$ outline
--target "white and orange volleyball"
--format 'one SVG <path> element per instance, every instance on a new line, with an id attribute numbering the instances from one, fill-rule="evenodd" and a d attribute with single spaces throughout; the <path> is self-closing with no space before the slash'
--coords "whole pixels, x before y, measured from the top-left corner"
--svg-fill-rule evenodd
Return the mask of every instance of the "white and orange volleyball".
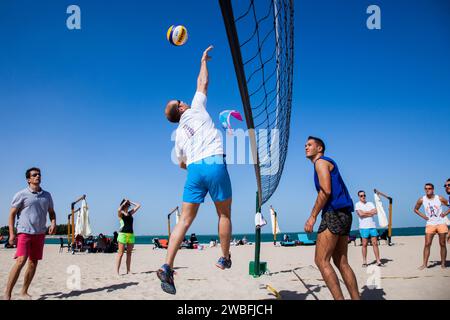
<path id="1" fill-rule="evenodd" d="M 167 40 L 173 45 L 177 46 L 181 46 L 185 44 L 187 42 L 188 38 L 188 33 L 186 28 L 182 25 L 173 25 L 168 29 L 167 34 Z"/>

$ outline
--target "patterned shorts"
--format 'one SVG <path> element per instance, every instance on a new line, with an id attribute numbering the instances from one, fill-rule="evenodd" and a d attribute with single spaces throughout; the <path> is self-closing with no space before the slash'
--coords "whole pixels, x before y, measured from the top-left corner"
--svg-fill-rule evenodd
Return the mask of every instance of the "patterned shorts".
<path id="1" fill-rule="evenodd" d="M 344 209 L 343 211 L 337 210 L 339 211 L 328 211 L 322 214 L 322 219 L 318 231 L 319 234 L 329 228 L 330 232 L 336 235 L 344 236 L 349 235 L 351 229 L 353 217 L 351 212 Z"/>

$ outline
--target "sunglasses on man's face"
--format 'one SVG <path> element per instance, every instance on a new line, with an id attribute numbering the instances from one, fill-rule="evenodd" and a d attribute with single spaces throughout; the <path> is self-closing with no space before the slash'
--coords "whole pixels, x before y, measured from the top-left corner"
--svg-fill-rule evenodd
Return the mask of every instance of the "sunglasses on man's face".
<path id="1" fill-rule="evenodd" d="M 449 188 L 450 186 L 450 184 L 446 184 L 445 186 L 444 184 L 444 187 Z"/>
<path id="2" fill-rule="evenodd" d="M 39 173 L 33 173 L 35 174 L 31 174 L 31 177 L 41 176 L 41 174 Z"/>
<path id="3" fill-rule="evenodd" d="M 367 196 L 365 195 L 360 195 L 361 198 L 365 198 Z"/>

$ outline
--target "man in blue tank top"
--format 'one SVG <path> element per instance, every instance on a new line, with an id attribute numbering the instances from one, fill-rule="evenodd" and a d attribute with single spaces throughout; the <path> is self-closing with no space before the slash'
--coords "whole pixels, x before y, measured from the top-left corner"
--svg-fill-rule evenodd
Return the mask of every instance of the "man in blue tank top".
<path id="1" fill-rule="evenodd" d="M 360 299 L 356 277 L 348 262 L 347 256 L 348 244 L 348 238 L 352 223 L 353 202 L 341 176 L 337 164 L 331 159 L 324 156 L 325 148 L 325 144 L 321 139 L 309 136 L 305 146 L 306 157 L 314 163 L 314 179 L 315 185 L 318 195 L 310 216 L 305 225 L 304 230 L 308 233 L 312 232 L 318 215 L 322 210 L 322 219 L 318 232 L 315 255 L 315 262 L 319 269 L 334 299 L 344 299 L 337 275 L 330 262 L 331 258 L 341 274 L 345 284 L 350 294 L 351 298 L 355 300 Z"/>

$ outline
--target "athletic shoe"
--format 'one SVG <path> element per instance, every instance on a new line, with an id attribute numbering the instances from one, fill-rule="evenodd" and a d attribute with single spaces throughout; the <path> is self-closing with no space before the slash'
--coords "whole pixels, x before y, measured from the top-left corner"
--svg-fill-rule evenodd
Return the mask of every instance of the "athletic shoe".
<path id="1" fill-rule="evenodd" d="M 230 258 L 220 257 L 217 263 L 216 264 L 217 267 L 223 270 L 231 268 L 232 263 L 231 259 L 231 255 L 228 257 Z"/>
<path id="2" fill-rule="evenodd" d="M 174 276 L 174 270 L 170 268 L 169 264 L 165 264 L 157 271 L 157 275 L 161 282 L 161 287 L 164 292 L 175 295 L 176 293 L 176 289 L 174 283 L 174 279 L 173 274 Z"/>

